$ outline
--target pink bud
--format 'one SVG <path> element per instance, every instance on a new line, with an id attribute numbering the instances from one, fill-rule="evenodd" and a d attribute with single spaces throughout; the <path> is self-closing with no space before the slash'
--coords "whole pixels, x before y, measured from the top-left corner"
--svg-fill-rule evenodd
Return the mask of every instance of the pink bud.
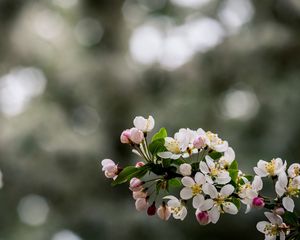
<path id="1" fill-rule="evenodd" d="M 205 144 L 204 139 L 200 136 L 198 136 L 193 142 L 194 147 L 198 149 L 201 149 Z"/>
<path id="2" fill-rule="evenodd" d="M 140 191 L 134 191 L 136 192 L 132 192 L 133 197 L 136 201 L 138 198 L 146 198 L 148 194 L 146 193 L 148 192 Z"/>
<path id="3" fill-rule="evenodd" d="M 145 165 L 145 163 L 140 161 L 136 163 L 135 167 L 141 167 Z"/>
<path id="4" fill-rule="evenodd" d="M 169 207 L 164 204 L 157 209 L 157 214 L 161 219 L 166 221 L 170 218 L 171 214 L 170 207 Z"/>
<path id="5" fill-rule="evenodd" d="M 155 215 L 156 211 L 155 200 L 150 207 L 149 205 L 149 208 L 147 209 L 147 213 L 150 217 L 151 216 Z"/>
<path id="6" fill-rule="evenodd" d="M 136 178 L 132 178 L 130 181 L 130 185 L 129 189 L 132 191 L 136 192 L 137 191 L 141 191 L 143 187 L 142 188 L 143 183 L 140 179 Z"/>
<path id="7" fill-rule="evenodd" d="M 197 221 L 198 221 L 200 225 L 206 225 L 210 223 L 210 220 L 209 215 L 207 211 L 202 211 L 198 209 L 197 209 L 196 213 L 195 213 Z"/>
<path id="8" fill-rule="evenodd" d="M 280 207 L 279 208 L 275 208 L 274 211 L 274 213 L 281 216 L 284 215 L 285 211 L 284 208 Z"/>
<path id="9" fill-rule="evenodd" d="M 144 133 L 140 130 L 136 128 L 131 128 L 130 131 L 130 139 L 133 143 L 138 144 L 139 144 L 143 141 L 144 137 Z"/>
<path id="10" fill-rule="evenodd" d="M 125 130 L 122 132 L 120 137 L 121 143 L 128 144 L 131 142 L 130 139 L 130 130 L 128 129 L 126 130 Z"/>
<path id="11" fill-rule="evenodd" d="M 265 204 L 264 199 L 260 197 L 256 197 L 254 198 L 253 198 L 252 202 L 253 206 L 259 208 L 263 208 Z"/>
<path id="12" fill-rule="evenodd" d="M 142 211 L 147 209 L 148 205 L 148 203 L 146 199 L 147 198 L 138 198 L 135 203 L 135 206 L 138 211 Z"/>

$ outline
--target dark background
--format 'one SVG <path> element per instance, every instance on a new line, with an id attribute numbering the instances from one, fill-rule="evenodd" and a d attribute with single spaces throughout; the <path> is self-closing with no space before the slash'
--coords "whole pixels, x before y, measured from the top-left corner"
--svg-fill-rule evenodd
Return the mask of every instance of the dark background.
<path id="1" fill-rule="evenodd" d="M 46 1 L 0 0 L 0 167 L 4 176 L 4 186 L 0 193 L 0 240 L 58 240 L 171 239 L 175 240 L 192 239 L 264 239 L 263 235 L 257 232 L 255 226 L 257 222 L 264 219 L 262 212 L 254 211 L 247 215 L 242 210 L 238 216 L 222 216 L 218 224 L 202 227 L 196 222 L 192 210 L 184 222 L 172 220 L 163 223 L 156 217 L 150 217 L 136 211 L 127 186 L 110 187 L 110 181 L 104 178 L 100 166 L 100 160 L 110 157 L 123 166 L 138 160 L 127 147 L 119 143 L 120 131 L 131 126 L 135 115 L 153 115 L 156 120 L 156 131 L 162 126 L 166 126 L 171 136 L 179 127 L 202 128 L 216 132 L 235 149 L 240 168 L 246 172 L 253 173 L 252 169 L 260 158 L 267 160 L 278 156 L 291 162 L 299 162 L 300 146 L 300 0 L 138 0 L 52 0 Z"/>

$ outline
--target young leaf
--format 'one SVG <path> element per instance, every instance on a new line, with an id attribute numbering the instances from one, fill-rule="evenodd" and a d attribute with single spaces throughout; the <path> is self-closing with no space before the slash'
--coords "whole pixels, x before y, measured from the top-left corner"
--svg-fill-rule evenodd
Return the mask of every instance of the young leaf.
<path id="1" fill-rule="evenodd" d="M 154 135 L 152 138 L 151 142 L 153 142 L 158 139 L 165 139 L 163 138 L 167 137 L 167 130 L 164 128 L 162 128 L 159 130 L 160 131 L 155 134 Z"/>
<path id="2" fill-rule="evenodd" d="M 215 151 L 213 151 L 208 154 L 211 158 L 215 160 L 220 158 L 222 155 L 222 153 Z"/>
<path id="3" fill-rule="evenodd" d="M 237 182 L 238 174 L 238 164 L 236 160 L 232 162 L 228 170 L 229 172 L 229 174 L 233 182 L 235 183 Z"/>
<path id="4" fill-rule="evenodd" d="M 173 178 L 168 181 L 169 186 L 176 187 L 180 187 L 182 185 L 180 180 L 176 178 Z"/>
<path id="5" fill-rule="evenodd" d="M 158 139 L 157 139 L 150 143 L 149 148 L 149 149 L 152 154 L 152 155 L 156 155 L 157 153 L 166 151 L 166 149 L 164 145 L 164 139 L 162 138 Z"/>
<path id="6" fill-rule="evenodd" d="M 229 168 L 230 169 L 234 170 L 238 170 L 238 164 L 236 160 L 234 160 L 231 164 Z"/>
<path id="7" fill-rule="evenodd" d="M 238 209 L 239 210 L 241 206 L 240 199 L 233 197 L 232 198 L 232 202 Z"/>
<path id="8" fill-rule="evenodd" d="M 111 185 L 114 186 L 124 183 L 130 180 L 134 177 L 140 178 L 144 176 L 147 172 L 148 171 L 148 167 L 149 166 L 145 165 L 141 167 L 139 167 L 137 168 L 133 166 L 129 166 L 123 169 L 119 174 L 117 178 L 113 181 Z"/>

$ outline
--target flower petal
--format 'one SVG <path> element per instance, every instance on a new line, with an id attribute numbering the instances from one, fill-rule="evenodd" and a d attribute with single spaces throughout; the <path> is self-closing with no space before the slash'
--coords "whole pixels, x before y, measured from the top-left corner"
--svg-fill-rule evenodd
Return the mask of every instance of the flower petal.
<path id="1" fill-rule="evenodd" d="M 180 192 L 180 196 L 181 198 L 186 200 L 192 198 L 193 195 L 192 190 L 192 189 L 188 187 L 184 187 Z"/>
<path id="2" fill-rule="evenodd" d="M 202 205 L 203 206 L 200 206 L 201 211 L 206 211 L 212 208 L 214 204 L 214 201 L 212 199 L 208 199 L 204 201 Z"/>
<path id="3" fill-rule="evenodd" d="M 198 172 L 197 172 L 195 176 L 195 182 L 198 184 L 203 185 L 206 181 L 205 177 L 202 173 Z"/>
<path id="4" fill-rule="evenodd" d="M 202 195 L 198 195 L 200 194 L 196 195 L 193 199 L 193 206 L 196 210 L 198 208 L 203 204 L 204 200 L 204 196 Z"/>
<path id="5" fill-rule="evenodd" d="M 234 187 L 232 185 L 228 184 L 228 185 L 223 186 L 220 191 L 220 193 L 221 195 L 226 197 L 231 195 L 234 191 Z"/>
<path id="6" fill-rule="evenodd" d="M 270 223 L 266 221 L 261 221 L 257 223 L 256 227 L 259 232 L 264 233 L 265 233 L 266 226 L 269 225 L 270 225 Z"/>
<path id="7" fill-rule="evenodd" d="M 234 215 L 238 213 L 238 209 L 237 208 L 233 203 L 229 202 L 225 202 L 222 206 L 223 206 L 223 209 L 226 213 Z"/>
<path id="8" fill-rule="evenodd" d="M 220 217 L 220 213 L 218 207 L 216 206 L 212 208 L 208 213 L 213 224 L 214 222 L 214 224 L 217 223 Z"/>
<path id="9" fill-rule="evenodd" d="M 202 173 L 207 174 L 210 172 L 210 171 L 207 165 L 204 161 L 201 161 L 199 165 L 199 167 Z"/>
<path id="10" fill-rule="evenodd" d="M 290 212 L 293 212 L 295 205 L 293 199 L 289 197 L 284 197 L 282 200 L 283 205 L 286 210 Z"/>
<path id="11" fill-rule="evenodd" d="M 195 184 L 195 180 L 194 182 L 193 178 L 186 176 L 181 179 L 182 184 L 186 187 L 191 187 Z"/>
<path id="12" fill-rule="evenodd" d="M 202 190 L 203 188 L 204 193 L 208 195 L 213 199 L 217 197 L 218 193 L 217 190 L 214 185 L 207 183 L 205 185 L 204 183 Z"/>

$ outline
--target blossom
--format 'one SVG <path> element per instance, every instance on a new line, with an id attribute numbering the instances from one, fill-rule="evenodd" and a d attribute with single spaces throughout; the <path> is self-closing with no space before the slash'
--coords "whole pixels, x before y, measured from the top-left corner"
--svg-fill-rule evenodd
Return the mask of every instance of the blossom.
<path id="1" fill-rule="evenodd" d="M 171 214 L 171 208 L 167 205 L 164 203 L 157 209 L 157 215 L 158 215 L 160 219 L 167 221 L 170 218 Z"/>
<path id="2" fill-rule="evenodd" d="M 166 196 L 165 195 L 164 199 L 169 199 L 169 200 L 167 204 L 170 208 L 170 210 L 174 218 L 177 219 L 184 220 L 187 215 L 187 210 L 185 206 L 183 205 L 182 201 L 181 201 L 175 197 L 170 195 Z"/>
<path id="3" fill-rule="evenodd" d="M 141 161 L 140 161 L 136 163 L 135 166 L 135 167 L 139 168 L 137 167 L 141 167 L 145 165 L 145 163 Z"/>
<path id="4" fill-rule="evenodd" d="M 147 201 L 147 198 L 137 198 L 135 202 L 135 206 L 138 211 L 142 211 L 147 209 L 149 205 Z"/>
<path id="5" fill-rule="evenodd" d="M 202 186 L 202 185 L 206 183 L 206 181 L 205 177 L 202 173 L 198 172 L 197 172 L 194 179 L 191 177 L 186 176 L 181 179 L 181 181 L 184 187 L 180 192 L 180 197 L 185 200 L 187 200 L 193 198 L 193 205 L 195 205 L 198 200 L 199 202 L 199 199 L 197 198 L 201 197 L 202 191 L 203 193 Z"/>
<path id="6" fill-rule="evenodd" d="M 245 182 L 246 183 L 240 186 L 238 194 L 243 204 L 247 205 L 246 213 L 248 213 L 251 209 L 254 204 L 255 207 L 253 200 L 258 197 L 258 193 L 263 187 L 263 183 L 260 177 L 259 176 L 255 176 L 253 182 L 251 183 L 245 178 L 244 180 Z"/>
<path id="7" fill-rule="evenodd" d="M 129 144 L 133 143 L 136 144 L 140 144 L 144 139 L 144 133 L 140 130 L 136 128 L 130 128 L 132 129 L 127 129 L 122 132 L 120 137 L 120 141 L 125 144 Z"/>
<path id="8" fill-rule="evenodd" d="M 199 165 L 199 167 L 202 173 L 209 176 L 209 178 L 207 178 L 210 183 L 213 183 L 210 177 L 214 178 L 217 183 L 220 184 L 225 184 L 231 181 L 231 178 L 228 171 L 221 169 L 220 165 L 215 163 L 213 159 L 209 156 L 208 155 L 205 157 L 205 161 L 201 161 Z"/>
<path id="9" fill-rule="evenodd" d="M 147 192 L 143 191 L 145 190 L 143 189 L 139 191 L 133 191 L 132 194 L 133 198 L 136 200 L 139 198 L 146 198 L 148 196 Z"/>
<path id="10" fill-rule="evenodd" d="M 300 165 L 299 163 L 295 163 L 291 165 L 290 166 L 288 169 L 288 173 L 289 177 L 294 178 L 298 176 L 300 176 Z"/>
<path id="11" fill-rule="evenodd" d="M 235 154 L 234 150 L 230 147 L 228 147 L 228 149 L 224 152 L 224 156 L 221 157 L 218 162 L 219 162 L 220 166 L 224 169 L 228 169 L 232 163 L 235 159 Z"/>
<path id="12" fill-rule="evenodd" d="M 273 159 L 269 162 L 263 161 L 265 160 L 259 160 L 257 166 L 258 167 L 254 167 L 254 170 L 257 175 L 261 177 L 265 177 L 269 176 L 273 177 L 274 176 L 278 176 L 283 172 L 286 170 L 286 166 L 287 164 L 285 160 L 284 164 L 281 158 L 275 158 L 277 159 Z"/>
<path id="13" fill-rule="evenodd" d="M 257 226 L 257 230 L 265 234 L 265 239 L 268 240 L 276 240 L 278 235 L 280 238 L 280 240 L 285 240 L 286 235 L 289 231 L 289 227 L 285 224 L 280 216 L 276 215 L 273 213 L 265 212 L 265 216 L 267 217 L 270 222 L 264 221 L 258 222 L 256 228 Z"/>
<path id="14" fill-rule="evenodd" d="M 200 225 L 205 225 L 209 224 L 211 220 L 210 219 L 209 215 L 207 211 L 202 211 L 198 209 L 197 209 L 195 213 L 197 221 L 198 221 Z"/>
<path id="15" fill-rule="evenodd" d="M 179 171 L 183 176 L 187 176 L 191 175 L 192 171 L 192 168 L 190 164 L 184 163 L 185 164 L 181 164 L 179 167 Z"/>
<path id="16" fill-rule="evenodd" d="M 143 188 L 143 186 L 141 186 L 145 183 L 139 179 L 134 177 L 134 179 L 133 177 L 130 181 L 130 185 L 129 189 L 134 192 L 137 192 L 142 190 Z"/>
<path id="17" fill-rule="evenodd" d="M 195 202 L 194 200 L 193 207 L 197 209 L 195 213 L 197 221 L 198 221 L 200 225 L 205 225 L 209 224 L 211 220 L 209 215 L 208 210 L 212 208 L 214 204 L 214 201 L 211 199 L 205 199 L 203 195 L 199 195 L 199 196 Z"/>
<path id="18" fill-rule="evenodd" d="M 131 143 L 130 136 L 131 132 L 130 129 L 128 129 L 124 130 L 121 134 L 120 139 L 121 143 L 126 144 L 127 144 Z"/>
<path id="19" fill-rule="evenodd" d="M 104 173 L 107 178 L 111 178 L 115 179 L 117 176 L 119 171 L 118 169 L 118 165 L 115 164 L 113 160 L 109 159 L 105 159 L 101 161 L 102 167 L 102 171 L 104 171 Z"/>
<path id="20" fill-rule="evenodd" d="M 133 122 L 133 123 L 135 127 L 136 128 L 142 131 L 143 132 L 148 132 L 152 131 L 153 127 L 154 129 L 155 122 L 153 117 L 151 116 L 148 117 L 148 119 L 143 118 L 145 117 L 138 116 L 137 118 L 136 116 Z"/>
<path id="21" fill-rule="evenodd" d="M 218 137 L 218 135 L 213 133 L 209 131 L 207 132 L 206 133 L 206 137 L 207 145 L 212 149 L 218 152 L 225 152 L 228 148 L 228 142 L 226 141 L 224 141 Z"/>
<path id="22" fill-rule="evenodd" d="M 152 205 L 148 207 L 147 212 L 148 215 L 151 216 L 155 215 L 156 211 L 155 201 L 151 204 Z"/>
<path id="23" fill-rule="evenodd" d="M 215 224 L 219 219 L 220 217 L 220 213 L 226 212 L 227 213 L 234 215 L 238 213 L 238 210 L 236 206 L 231 202 L 230 201 L 230 195 L 234 192 L 234 188 L 232 185 L 228 184 L 222 187 L 220 191 L 221 192 L 218 192 L 214 185 L 208 183 L 203 186 L 203 191 L 210 196 L 213 201 L 213 205 L 211 209 L 208 212 L 211 222 Z"/>
<path id="24" fill-rule="evenodd" d="M 300 181 L 298 181 L 298 177 L 300 180 L 300 176 L 297 177 L 293 179 L 288 179 L 286 173 L 282 173 L 278 178 L 278 180 L 275 185 L 275 190 L 279 197 L 281 197 L 284 195 L 286 196 L 282 198 L 282 203 L 284 208 L 288 211 L 293 212 L 294 208 L 295 205 L 293 200 L 292 197 L 297 196 L 295 197 L 299 196 L 300 191 Z"/>
<path id="25" fill-rule="evenodd" d="M 264 199 L 260 197 L 255 197 L 254 199 L 253 197 L 252 204 L 252 205 L 258 208 L 263 208 L 265 204 Z"/>

